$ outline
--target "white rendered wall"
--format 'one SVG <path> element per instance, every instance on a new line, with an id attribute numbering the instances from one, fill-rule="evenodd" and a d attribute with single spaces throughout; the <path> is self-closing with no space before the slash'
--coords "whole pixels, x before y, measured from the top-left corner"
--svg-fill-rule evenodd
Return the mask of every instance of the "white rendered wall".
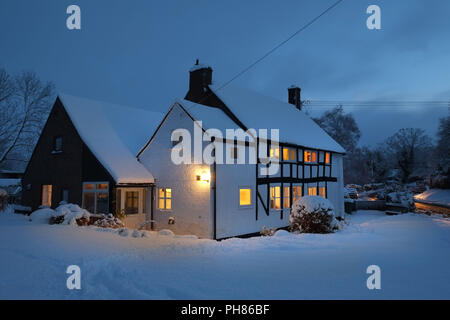
<path id="1" fill-rule="evenodd" d="M 212 227 L 210 193 L 210 184 L 205 182 L 197 181 L 196 176 L 202 172 L 211 170 L 209 165 L 175 165 L 171 160 L 171 151 L 172 147 L 171 134 L 174 129 L 184 128 L 190 131 L 193 138 L 193 129 L 194 123 L 190 117 L 179 107 L 175 106 L 162 125 L 156 134 L 152 142 L 140 156 L 140 161 L 152 174 L 155 178 L 156 185 L 154 207 L 154 213 L 155 227 L 157 230 L 164 229 L 170 229 L 177 234 L 194 234 L 200 237 L 207 238 L 212 238 Z M 162 210 L 158 209 L 158 188 L 172 188 L 172 210 Z M 168 224 L 170 216 L 175 219 L 175 224 L 171 225 Z"/>

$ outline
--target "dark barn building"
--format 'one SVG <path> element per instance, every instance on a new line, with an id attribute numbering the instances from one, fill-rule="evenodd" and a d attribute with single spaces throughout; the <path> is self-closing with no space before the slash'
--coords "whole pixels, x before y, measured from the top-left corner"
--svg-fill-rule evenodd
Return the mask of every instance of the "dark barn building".
<path id="1" fill-rule="evenodd" d="M 152 133 L 152 126 L 160 121 L 161 114 L 140 109 L 117 106 L 60 94 L 55 102 L 22 179 L 23 204 L 30 207 L 34 210 L 41 206 L 57 207 L 61 201 L 78 204 L 93 213 L 115 213 L 122 211 L 140 221 L 145 220 L 147 203 L 152 199 L 145 194 L 152 194 L 154 180 L 152 176 L 136 159 L 135 155 L 142 144 Z"/>

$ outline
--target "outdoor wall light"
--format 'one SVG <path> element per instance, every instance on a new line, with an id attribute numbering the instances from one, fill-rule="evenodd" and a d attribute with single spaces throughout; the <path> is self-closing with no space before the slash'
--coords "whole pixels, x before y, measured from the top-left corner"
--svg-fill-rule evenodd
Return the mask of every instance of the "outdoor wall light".
<path id="1" fill-rule="evenodd" d="M 210 173 L 206 171 L 202 171 L 200 175 L 197 175 L 197 181 L 206 182 L 204 183 L 209 183 L 210 181 Z"/>

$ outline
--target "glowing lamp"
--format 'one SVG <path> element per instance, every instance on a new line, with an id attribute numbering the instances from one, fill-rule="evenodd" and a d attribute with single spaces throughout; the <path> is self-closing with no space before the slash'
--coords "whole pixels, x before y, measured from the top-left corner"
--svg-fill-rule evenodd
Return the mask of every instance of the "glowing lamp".
<path id="1" fill-rule="evenodd" d="M 210 173 L 206 171 L 204 171 L 199 175 L 197 175 L 197 181 L 206 182 L 204 183 L 209 183 L 210 181 Z"/>

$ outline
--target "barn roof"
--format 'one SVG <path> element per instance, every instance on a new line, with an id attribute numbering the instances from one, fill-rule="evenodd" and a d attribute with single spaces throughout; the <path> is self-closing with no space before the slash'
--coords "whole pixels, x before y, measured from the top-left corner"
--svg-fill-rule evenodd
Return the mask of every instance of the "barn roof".
<path id="1" fill-rule="evenodd" d="M 288 143 L 317 149 L 321 149 L 341 153 L 345 153 L 344 149 L 322 129 L 307 115 L 290 104 L 246 89 L 236 87 L 229 85 L 223 88 L 216 85 L 209 85 L 210 88 L 216 95 L 246 127 L 256 129 L 279 129 L 280 138 L 280 142 Z"/>
<path id="2" fill-rule="evenodd" d="M 81 138 L 90 150 L 110 174 L 118 184 L 139 183 L 154 183 L 154 177 L 142 164 L 137 161 L 136 154 L 156 128 L 162 119 L 163 114 L 142 109 L 117 105 L 73 96 L 60 93 L 59 97 Z"/>

